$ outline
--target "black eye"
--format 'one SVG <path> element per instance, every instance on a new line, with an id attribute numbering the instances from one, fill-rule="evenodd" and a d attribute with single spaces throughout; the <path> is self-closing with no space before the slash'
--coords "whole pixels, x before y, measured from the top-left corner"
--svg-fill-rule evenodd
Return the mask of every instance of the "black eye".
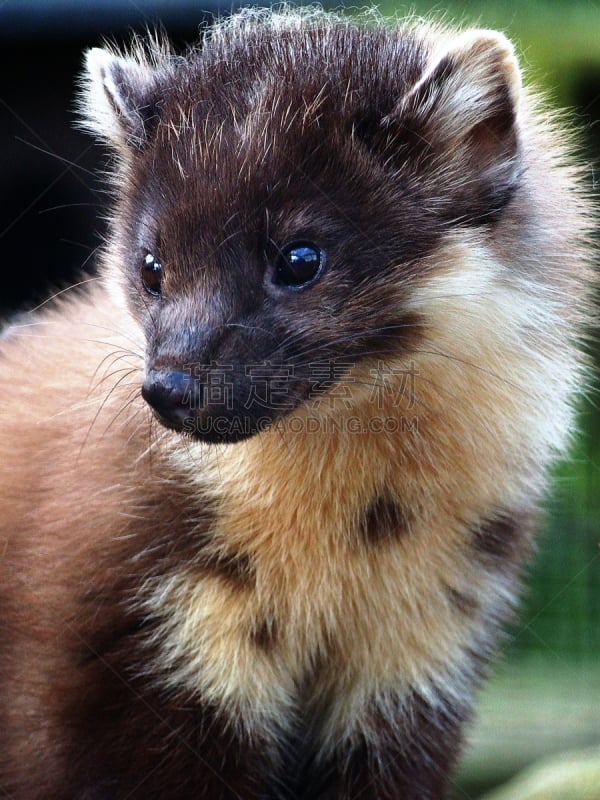
<path id="1" fill-rule="evenodd" d="M 162 278 L 162 267 L 160 263 L 153 254 L 148 252 L 143 259 L 141 270 L 141 277 L 142 283 L 146 291 L 154 296 L 160 295 Z"/>
<path id="2" fill-rule="evenodd" d="M 275 274 L 274 279 L 276 284 L 292 288 L 301 288 L 313 282 L 323 271 L 326 259 L 324 251 L 313 243 L 306 241 L 296 241 L 287 245 L 279 251 L 278 257 L 275 266 Z"/>

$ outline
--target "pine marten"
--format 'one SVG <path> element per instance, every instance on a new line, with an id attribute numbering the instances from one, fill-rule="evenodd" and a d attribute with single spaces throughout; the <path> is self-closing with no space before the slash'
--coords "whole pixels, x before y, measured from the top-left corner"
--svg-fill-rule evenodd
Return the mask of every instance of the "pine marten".
<path id="1" fill-rule="evenodd" d="M 54 302 L 15 321 L 2 339 L 0 355 L 0 566 L 0 788 L 12 800 L 438 800 L 445 797 L 476 691 L 512 608 L 551 465 L 564 453 L 573 429 L 573 401 L 584 378 L 580 342 L 589 314 L 591 208 L 566 135 L 522 84 L 513 48 L 501 34 L 483 30 L 460 31 L 419 21 L 389 27 L 372 19 L 355 21 L 315 11 L 244 11 L 215 26 L 182 57 L 158 36 L 135 40 L 130 50 L 91 49 L 82 86 L 83 124 L 111 148 L 114 198 L 100 274 L 84 294 L 62 293 Z"/>

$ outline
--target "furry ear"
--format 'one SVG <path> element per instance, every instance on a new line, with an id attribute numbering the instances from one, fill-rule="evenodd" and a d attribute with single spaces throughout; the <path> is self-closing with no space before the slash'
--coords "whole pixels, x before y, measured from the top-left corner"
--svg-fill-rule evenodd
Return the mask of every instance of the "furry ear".
<path id="1" fill-rule="evenodd" d="M 482 29 L 463 33 L 445 49 L 434 54 L 430 67 L 383 123 L 396 127 L 421 172 L 446 187 L 449 204 L 447 211 L 453 218 L 477 224 L 487 220 L 507 203 L 518 181 L 520 166 L 517 119 L 521 85 L 520 73 L 512 45 L 502 34 Z"/>
<path id="2" fill-rule="evenodd" d="M 147 140 L 153 123 L 157 117 L 158 81 L 157 68 L 149 63 L 141 53 L 136 57 L 123 57 L 105 49 L 95 48 L 86 52 L 86 72 L 83 79 L 82 106 L 83 126 L 121 151 L 133 148 L 142 149 Z"/>

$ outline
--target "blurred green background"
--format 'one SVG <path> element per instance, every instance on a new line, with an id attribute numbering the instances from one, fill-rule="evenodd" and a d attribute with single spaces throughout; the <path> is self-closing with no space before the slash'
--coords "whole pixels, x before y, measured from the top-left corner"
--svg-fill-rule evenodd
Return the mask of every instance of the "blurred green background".
<path id="1" fill-rule="evenodd" d="M 454 792 L 456 800 L 476 798 L 544 755 L 600 744 L 600 396 L 594 387 L 581 405 L 581 433 L 571 461 L 557 469 L 553 490 L 549 498 L 537 556 L 529 571 L 519 622 L 512 627 L 504 649 L 504 656 L 481 695 L 478 717 Z M 380 4 L 382 14 L 403 16 L 414 11 L 417 15 L 443 17 L 450 21 L 497 29 L 505 32 L 517 46 L 527 81 L 545 89 L 550 105 L 570 108 L 575 123 L 580 126 L 589 163 L 589 187 L 600 188 L 600 2 L 557 0 L 522 2 L 500 0 L 493 2 Z M 595 341 L 590 347 L 598 376 L 600 345 Z M 600 779 L 596 789 L 587 796 L 600 799 Z M 563 799 L 575 800 L 575 790 Z"/>

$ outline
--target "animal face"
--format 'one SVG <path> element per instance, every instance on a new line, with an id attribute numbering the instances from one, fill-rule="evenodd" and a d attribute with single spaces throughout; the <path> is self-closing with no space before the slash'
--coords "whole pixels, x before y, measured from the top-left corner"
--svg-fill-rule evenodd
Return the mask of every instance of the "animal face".
<path id="1" fill-rule="evenodd" d="M 253 434 L 341 382 L 355 383 L 357 367 L 404 354 L 418 337 L 422 321 L 405 302 L 431 269 L 430 255 L 454 226 L 493 226 L 518 185 L 518 155 L 514 104 L 516 71 L 508 44 L 491 33 L 486 42 L 466 40 L 439 59 L 414 32 L 360 34 L 348 24 L 332 31 L 291 32 L 279 39 L 259 28 L 243 40 L 211 41 L 183 62 L 164 56 L 161 64 L 96 55 L 113 120 L 109 135 L 118 145 L 125 161 L 116 224 L 116 253 L 132 309 L 144 328 L 147 344 L 144 396 L 165 425 L 211 441 L 233 441 Z M 466 110 L 456 111 L 459 97 L 467 97 Z"/>

